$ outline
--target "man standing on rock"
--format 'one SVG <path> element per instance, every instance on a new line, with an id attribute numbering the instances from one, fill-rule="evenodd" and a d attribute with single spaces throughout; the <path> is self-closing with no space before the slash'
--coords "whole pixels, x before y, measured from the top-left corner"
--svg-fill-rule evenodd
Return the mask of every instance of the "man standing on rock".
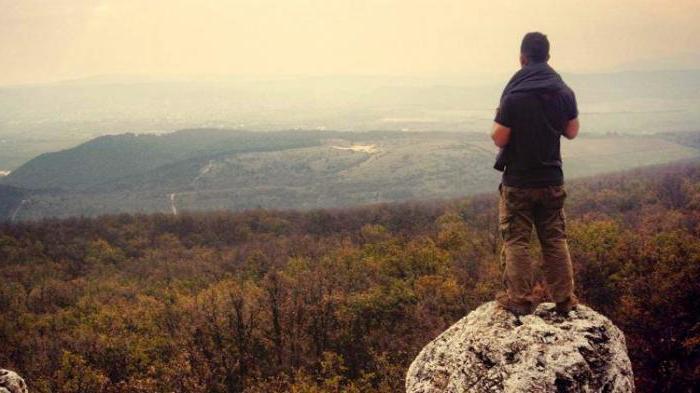
<path id="1" fill-rule="evenodd" d="M 536 231 L 541 245 L 543 257 L 542 271 L 550 294 L 558 312 L 566 314 L 578 303 L 573 291 L 573 270 L 567 242 L 563 207 L 566 196 L 560 150 L 560 137 L 575 138 L 579 131 L 578 112 L 574 93 L 562 80 L 558 73 L 549 66 L 549 42 L 545 34 L 533 32 L 525 35 L 522 41 L 520 57 L 521 69 L 515 73 L 504 89 L 491 134 L 494 143 L 501 148 L 494 167 L 503 173 L 500 187 L 499 226 L 504 244 L 501 256 L 504 265 L 503 282 L 505 290 L 497 295 L 496 300 L 503 307 L 517 315 L 531 314 L 538 302 L 533 293 L 534 279 L 533 264 L 528 250 L 533 226 Z"/>

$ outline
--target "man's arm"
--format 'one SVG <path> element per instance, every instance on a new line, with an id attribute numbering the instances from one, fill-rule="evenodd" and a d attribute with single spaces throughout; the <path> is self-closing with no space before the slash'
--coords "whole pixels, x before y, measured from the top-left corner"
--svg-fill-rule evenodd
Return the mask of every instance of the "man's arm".
<path id="1" fill-rule="evenodd" d="M 497 122 L 494 122 L 491 134 L 491 137 L 495 145 L 501 148 L 505 147 L 508 143 L 510 137 L 511 129 L 502 125 Z"/>
<path id="2" fill-rule="evenodd" d="M 578 118 L 573 118 L 575 119 L 572 119 L 568 122 L 563 134 L 567 139 L 573 139 L 577 136 L 579 131 L 579 127 L 580 127 Z"/>

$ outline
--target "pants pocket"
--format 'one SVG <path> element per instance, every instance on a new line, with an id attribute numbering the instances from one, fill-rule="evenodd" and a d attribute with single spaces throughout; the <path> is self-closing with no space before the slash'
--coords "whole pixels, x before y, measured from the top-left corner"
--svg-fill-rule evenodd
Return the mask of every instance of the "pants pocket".
<path id="1" fill-rule="evenodd" d="M 506 196 L 504 191 L 501 191 L 501 195 L 499 201 L 498 218 L 499 230 L 502 240 L 507 240 L 509 236 L 511 223 L 512 219 L 512 213 L 507 204 Z"/>
<path id="2" fill-rule="evenodd" d="M 562 186 L 549 186 L 545 201 L 544 199 L 542 202 L 544 206 L 549 209 L 562 209 L 567 195 L 565 188 Z"/>

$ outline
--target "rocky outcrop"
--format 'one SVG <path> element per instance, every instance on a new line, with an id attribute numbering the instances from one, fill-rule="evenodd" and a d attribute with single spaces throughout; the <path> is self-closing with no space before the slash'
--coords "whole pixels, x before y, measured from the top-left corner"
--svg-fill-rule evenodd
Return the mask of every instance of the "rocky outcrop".
<path id="1" fill-rule="evenodd" d="M 479 307 L 453 325 L 422 349 L 408 370 L 406 381 L 406 393 L 517 392 L 598 392 L 613 393 L 634 391 L 632 368 L 627 353 L 624 335 L 610 320 L 585 306 L 579 306 L 566 317 L 556 314 L 552 303 L 541 303 L 532 315 L 517 317 L 491 302 Z"/>
<path id="2" fill-rule="evenodd" d="M 16 373 L 10 370 L 0 369 L 0 393 L 28 393 L 25 381 Z"/>

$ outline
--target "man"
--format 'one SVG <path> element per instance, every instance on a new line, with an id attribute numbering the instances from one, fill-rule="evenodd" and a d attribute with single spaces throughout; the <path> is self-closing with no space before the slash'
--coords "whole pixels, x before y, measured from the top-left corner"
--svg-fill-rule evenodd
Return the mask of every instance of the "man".
<path id="1" fill-rule="evenodd" d="M 563 207 L 566 196 L 560 150 L 560 137 L 575 138 L 579 131 L 578 112 L 574 93 L 548 64 L 549 56 L 549 41 L 543 33 L 533 32 L 525 35 L 522 41 L 520 57 L 521 69 L 511 78 L 503 92 L 491 135 L 495 144 L 501 148 L 494 168 L 503 171 L 500 187 L 499 226 L 504 243 L 501 257 L 504 265 L 503 282 L 505 290 L 496 296 L 497 303 L 517 315 L 530 314 L 539 303 L 533 293 L 533 264 L 528 250 L 533 226 L 541 244 L 543 260 L 542 269 L 546 285 L 559 313 L 566 314 L 578 303 L 573 291 L 573 271 L 566 237 Z"/>

